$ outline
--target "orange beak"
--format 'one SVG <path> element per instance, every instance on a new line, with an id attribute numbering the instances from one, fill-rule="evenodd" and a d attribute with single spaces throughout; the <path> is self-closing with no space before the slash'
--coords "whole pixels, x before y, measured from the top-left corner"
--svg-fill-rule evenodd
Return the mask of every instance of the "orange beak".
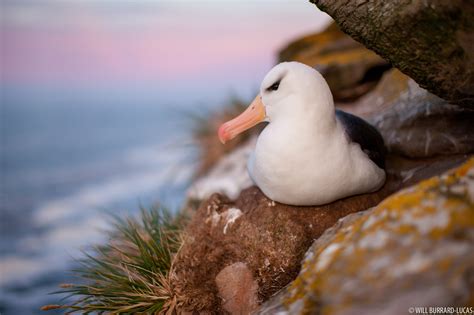
<path id="1" fill-rule="evenodd" d="M 266 118 L 265 108 L 262 102 L 261 96 L 257 94 L 257 96 L 250 105 L 245 111 L 235 118 L 225 123 L 220 126 L 218 132 L 218 136 L 220 140 L 223 144 L 237 136 L 239 134 L 261 122 Z"/>

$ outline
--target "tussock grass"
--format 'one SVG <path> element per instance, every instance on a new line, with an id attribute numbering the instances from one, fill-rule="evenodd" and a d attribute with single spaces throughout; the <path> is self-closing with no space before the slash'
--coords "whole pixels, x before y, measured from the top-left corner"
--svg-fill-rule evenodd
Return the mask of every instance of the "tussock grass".
<path id="1" fill-rule="evenodd" d="M 140 217 L 123 219 L 115 217 L 113 227 L 109 234 L 109 241 L 104 245 L 95 246 L 91 253 L 84 253 L 85 257 L 79 260 L 80 266 L 75 272 L 84 284 L 67 284 L 61 286 L 61 290 L 55 293 L 68 293 L 66 299 L 74 302 L 64 305 L 44 305 L 43 310 L 62 308 L 67 314 L 76 313 L 102 313 L 125 314 L 138 313 L 153 314 L 171 312 L 176 308 L 176 298 L 170 283 L 173 266 L 173 258 L 179 249 L 182 243 L 181 233 L 186 221 L 183 216 L 173 217 L 165 210 L 155 208 L 150 210 L 142 209 Z"/>

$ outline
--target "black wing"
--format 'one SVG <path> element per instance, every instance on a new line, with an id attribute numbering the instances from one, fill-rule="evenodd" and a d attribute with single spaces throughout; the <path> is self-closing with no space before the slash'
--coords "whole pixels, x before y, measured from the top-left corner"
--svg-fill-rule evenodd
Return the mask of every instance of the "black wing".
<path id="1" fill-rule="evenodd" d="M 344 126 L 347 134 L 351 141 L 359 144 L 361 148 L 377 166 L 383 169 L 385 168 L 385 155 L 386 151 L 383 139 L 381 135 L 375 127 L 371 125 L 361 118 L 358 117 L 340 110 L 336 110 L 336 117 Z"/>

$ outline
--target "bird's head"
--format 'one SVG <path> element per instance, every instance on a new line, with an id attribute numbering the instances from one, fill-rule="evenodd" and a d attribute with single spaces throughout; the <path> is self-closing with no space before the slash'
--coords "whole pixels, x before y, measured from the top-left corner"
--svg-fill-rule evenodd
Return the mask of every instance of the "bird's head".
<path id="1" fill-rule="evenodd" d="M 318 104 L 332 103 L 332 96 L 326 82 L 319 72 L 309 66 L 296 62 L 284 62 L 277 65 L 269 71 L 263 80 L 260 88 L 260 92 L 246 110 L 238 116 L 233 119 L 222 124 L 218 131 L 218 135 L 221 142 L 224 143 L 234 138 L 239 134 L 261 122 L 266 121 L 270 123 L 282 119 L 302 119 L 317 112 L 317 107 L 325 107 Z"/>

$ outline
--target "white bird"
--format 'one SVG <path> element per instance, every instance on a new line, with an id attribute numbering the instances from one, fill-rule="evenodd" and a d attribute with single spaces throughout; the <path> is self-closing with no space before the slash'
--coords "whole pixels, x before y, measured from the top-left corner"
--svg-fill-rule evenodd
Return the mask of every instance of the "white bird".
<path id="1" fill-rule="evenodd" d="M 323 76 L 313 68 L 297 62 L 285 62 L 277 65 L 266 75 L 261 85 L 260 93 L 245 111 L 237 117 L 223 124 L 218 131 L 219 139 L 224 143 L 246 130 L 263 121 L 269 122 L 259 136 L 255 148 L 248 161 L 248 170 L 251 178 L 267 197 L 278 202 L 293 205 L 321 205 L 349 196 L 375 191 L 382 187 L 386 177 L 384 169 L 384 140 L 375 128 L 360 118 L 335 109 L 332 94 Z"/>

